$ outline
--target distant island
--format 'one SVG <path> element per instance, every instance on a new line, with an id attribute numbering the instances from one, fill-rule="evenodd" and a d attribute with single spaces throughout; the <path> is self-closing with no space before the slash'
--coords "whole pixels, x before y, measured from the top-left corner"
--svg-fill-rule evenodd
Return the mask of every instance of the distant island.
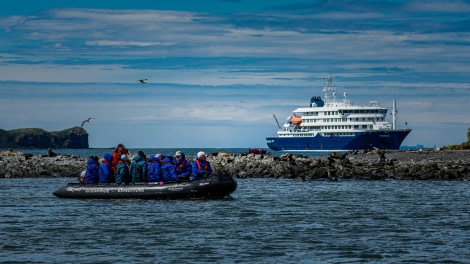
<path id="1" fill-rule="evenodd" d="M 466 150 L 470 149 L 470 128 L 468 128 L 467 133 L 467 142 L 462 142 L 461 144 L 455 145 L 448 145 L 443 147 L 442 149 L 445 150 Z"/>
<path id="2" fill-rule="evenodd" d="M 54 148 L 58 149 L 62 148 L 81 149 L 85 149 L 89 148 L 88 141 L 88 134 L 85 129 L 77 126 L 59 131 L 49 132 L 39 128 L 24 128 L 9 130 L 0 129 L 0 148 Z"/>

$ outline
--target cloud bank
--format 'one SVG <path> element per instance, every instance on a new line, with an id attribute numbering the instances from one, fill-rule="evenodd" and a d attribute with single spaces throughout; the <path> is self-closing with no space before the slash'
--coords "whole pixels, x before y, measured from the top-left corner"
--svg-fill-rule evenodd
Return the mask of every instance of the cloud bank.
<path id="1" fill-rule="evenodd" d="M 31 14 L 0 15 L 0 35 L 3 41 L 0 50 L 0 121 L 3 129 L 36 126 L 51 130 L 60 130 L 77 124 L 90 115 L 96 118 L 88 127 L 91 147 L 108 147 L 124 141 L 136 147 L 265 147 L 264 137 L 275 134 L 276 126 L 272 113 L 282 119 L 298 106 L 307 105 L 311 95 L 320 95 L 327 73 L 332 74 L 339 89 L 347 92 L 353 102 L 366 103 L 370 100 L 378 100 L 390 108 L 393 98 L 398 100 L 400 125 L 407 123 L 414 130 L 405 141 L 405 145 L 423 144 L 427 146 L 457 144 L 465 140 L 466 131 L 470 124 L 469 112 L 470 78 L 468 74 L 470 55 L 470 5 L 464 2 L 452 1 L 391 1 L 369 2 L 345 1 L 317 1 L 313 3 L 284 1 L 262 2 L 252 8 L 241 2 L 217 2 L 217 7 L 232 6 L 236 12 L 176 8 L 172 10 L 53 7 Z M 143 77 L 150 81 L 144 86 L 136 82 Z"/>

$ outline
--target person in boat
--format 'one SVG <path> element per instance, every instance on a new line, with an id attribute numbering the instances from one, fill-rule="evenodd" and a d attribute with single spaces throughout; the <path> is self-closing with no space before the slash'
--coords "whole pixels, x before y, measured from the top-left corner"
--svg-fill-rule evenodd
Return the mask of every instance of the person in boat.
<path id="1" fill-rule="evenodd" d="M 175 172 L 178 178 L 178 179 L 185 180 L 189 180 L 192 173 L 192 166 L 190 162 L 186 160 L 184 152 L 178 151 L 175 154 L 174 165 L 175 163 Z"/>
<path id="2" fill-rule="evenodd" d="M 97 183 L 99 180 L 99 158 L 96 156 L 90 156 L 87 161 L 87 168 L 86 172 L 84 176 L 84 183 L 89 184 Z"/>
<path id="3" fill-rule="evenodd" d="M 197 157 L 194 161 L 192 165 L 192 173 L 191 180 L 194 180 L 206 177 L 212 174 L 212 169 L 209 161 L 206 160 L 206 156 L 205 153 L 201 151 L 197 153 Z"/>
<path id="4" fill-rule="evenodd" d="M 114 174 L 112 171 L 112 155 L 110 154 L 105 154 L 101 164 L 99 168 L 99 182 L 102 183 L 111 183 L 115 182 L 115 179 Z"/>
<path id="5" fill-rule="evenodd" d="M 147 163 L 145 154 L 141 151 L 139 151 L 137 156 L 134 158 L 129 167 L 129 173 L 131 176 L 133 185 L 134 184 L 140 182 L 148 182 L 147 173 Z"/>
<path id="6" fill-rule="evenodd" d="M 175 171 L 174 163 L 171 156 L 165 156 L 162 161 L 161 166 L 162 177 L 164 182 L 176 181 L 179 179 L 178 178 Z"/>
<path id="7" fill-rule="evenodd" d="M 129 168 L 127 162 L 128 164 L 128 159 L 127 155 L 123 154 L 118 160 L 116 167 L 115 181 L 117 184 L 121 184 L 123 183 L 128 184 L 130 181 Z"/>
<path id="8" fill-rule="evenodd" d="M 116 171 L 116 166 L 120 157 L 124 154 L 129 156 L 129 152 L 127 148 L 121 143 L 114 148 L 114 151 L 112 155 L 112 170 L 114 174 Z"/>
<path id="9" fill-rule="evenodd" d="M 149 182 L 163 182 L 162 174 L 161 169 L 161 163 L 162 155 L 160 154 L 156 154 L 156 155 L 149 158 L 148 167 L 147 172 L 148 170 L 148 178 Z"/>

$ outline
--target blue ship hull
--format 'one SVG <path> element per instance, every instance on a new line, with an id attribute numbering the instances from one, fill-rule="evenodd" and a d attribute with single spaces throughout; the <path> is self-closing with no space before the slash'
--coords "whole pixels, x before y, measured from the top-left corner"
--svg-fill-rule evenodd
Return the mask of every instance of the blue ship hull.
<path id="1" fill-rule="evenodd" d="M 318 134 L 314 137 L 267 137 L 267 144 L 270 149 L 277 151 L 338 151 L 359 150 L 370 149 L 375 147 L 381 149 L 398 150 L 405 137 L 411 132 L 411 129 L 404 129 L 406 130 L 378 131 L 357 132 L 355 136 L 342 136 L 324 137 Z"/>

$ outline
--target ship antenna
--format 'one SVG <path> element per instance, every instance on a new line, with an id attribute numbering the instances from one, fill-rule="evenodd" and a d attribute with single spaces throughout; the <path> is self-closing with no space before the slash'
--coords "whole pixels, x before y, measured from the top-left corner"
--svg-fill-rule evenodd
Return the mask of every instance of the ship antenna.
<path id="1" fill-rule="evenodd" d="M 333 79 L 331 75 L 332 74 L 328 74 L 327 79 L 328 84 L 327 85 L 323 90 L 325 94 L 325 102 L 328 103 L 329 101 L 329 99 L 328 92 L 332 92 L 333 97 L 335 97 L 335 95 L 336 89 L 332 87 L 332 83 Z"/>

